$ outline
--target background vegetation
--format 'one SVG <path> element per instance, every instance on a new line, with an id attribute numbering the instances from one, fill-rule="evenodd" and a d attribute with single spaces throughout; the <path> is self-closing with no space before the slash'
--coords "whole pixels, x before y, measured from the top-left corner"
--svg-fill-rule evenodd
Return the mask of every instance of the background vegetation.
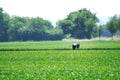
<path id="1" fill-rule="evenodd" d="M 64 38 L 71 38 L 84 39 L 90 39 L 95 37 L 106 36 L 112 36 L 112 40 L 115 33 L 120 33 L 120 17 L 116 15 L 112 17 L 111 18 L 108 22 L 107 24 L 103 25 L 98 25 L 99 19 L 97 18 L 95 13 L 89 12 L 91 11 L 84 8 L 80 10 L 69 13 L 67 17 L 65 19 L 61 20 L 56 23 L 56 27 L 52 25 L 50 21 L 42 19 L 43 18 L 38 17 L 34 18 L 25 17 L 13 16 L 9 16 L 6 12 L 5 14 L 2 8 L 0 8 L 0 41 L 28 41 L 33 40 L 37 41 L 46 40 L 60 40 Z M 110 35 L 107 35 L 108 34 Z"/>

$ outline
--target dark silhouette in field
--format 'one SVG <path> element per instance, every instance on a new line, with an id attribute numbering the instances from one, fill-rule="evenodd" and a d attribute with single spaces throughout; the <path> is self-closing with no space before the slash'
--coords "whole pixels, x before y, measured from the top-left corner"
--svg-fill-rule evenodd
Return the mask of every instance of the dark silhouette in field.
<path id="1" fill-rule="evenodd" d="M 73 45 L 72 43 L 72 48 L 73 50 L 78 49 L 79 49 L 80 45 L 81 44 L 75 43 Z"/>

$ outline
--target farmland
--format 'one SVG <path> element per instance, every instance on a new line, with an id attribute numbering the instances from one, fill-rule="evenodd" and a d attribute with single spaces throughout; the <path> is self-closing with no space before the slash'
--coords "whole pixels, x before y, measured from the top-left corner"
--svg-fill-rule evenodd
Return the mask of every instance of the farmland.
<path id="1" fill-rule="evenodd" d="M 32 42 L 1 42 L 0 45 L 0 79 L 3 80 L 50 80 L 119 80 L 120 78 L 120 41 L 78 41 L 76 42 L 81 44 L 81 48 L 77 50 L 72 50 L 71 45 L 71 44 L 76 41 L 48 41 L 38 42 L 34 42 L 30 41 Z"/>

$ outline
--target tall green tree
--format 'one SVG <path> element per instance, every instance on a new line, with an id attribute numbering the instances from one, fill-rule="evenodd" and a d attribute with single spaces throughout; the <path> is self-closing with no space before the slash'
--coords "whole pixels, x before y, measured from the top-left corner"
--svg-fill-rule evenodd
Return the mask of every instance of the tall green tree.
<path id="1" fill-rule="evenodd" d="M 22 40 L 21 31 L 21 30 L 24 26 L 25 22 L 24 24 L 24 18 L 16 16 L 14 16 L 10 18 L 9 25 L 9 31 L 8 29 L 9 35 L 9 40 L 15 41 L 18 40 Z"/>
<path id="2" fill-rule="evenodd" d="M 30 22 L 28 26 L 31 34 L 31 38 L 34 40 L 42 40 L 46 39 L 46 35 L 45 37 L 47 30 L 51 29 L 52 25 L 51 27 L 50 21 L 49 23 L 48 21 L 43 19 L 39 17 L 35 18 L 31 18 Z"/>
<path id="3" fill-rule="evenodd" d="M 53 26 L 50 21 L 46 20 L 43 19 L 39 17 L 34 18 L 22 17 L 14 16 L 10 18 L 9 25 L 9 30 L 8 28 L 9 36 L 9 40 L 14 41 L 20 41 L 35 40 L 48 40 L 61 39 L 62 37 L 62 35 L 58 33 L 55 33 L 53 34 L 54 29 L 52 32 Z M 61 38 L 56 37 L 58 36 Z"/>
<path id="4" fill-rule="evenodd" d="M 1 7 L 0 10 L 0 41 L 8 41 L 8 35 L 7 31 L 8 29 L 9 15 L 5 13 L 3 13 L 3 9 Z"/>
<path id="5" fill-rule="evenodd" d="M 72 31 L 74 26 L 72 25 L 74 25 L 72 21 L 67 19 L 66 19 L 59 21 L 59 27 L 60 25 L 62 29 L 64 34 L 68 34 L 73 32 Z"/>
<path id="6" fill-rule="evenodd" d="M 92 13 L 88 10 L 84 8 L 84 9 L 79 10 L 79 14 L 75 20 L 74 22 L 75 24 L 76 29 L 74 29 L 79 31 L 77 31 L 78 35 L 77 33 L 78 38 L 86 38 L 90 39 L 91 38 L 93 33 L 96 28 L 94 27 L 97 27 L 96 23 L 98 20 L 95 14 Z"/>
<path id="7" fill-rule="evenodd" d="M 112 36 L 112 41 L 113 39 L 113 37 L 116 32 L 117 32 L 118 28 L 117 29 L 118 24 L 118 20 L 116 14 L 115 17 L 114 15 L 106 25 L 107 28 L 110 32 Z"/>
<path id="8" fill-rule="evenodd" d="M 96 26 L 97 28 L 96 22 L 98 22 L 98 19 L 95 14 L 91 13 L 90 10 L 88 10 L 84 8 L 85 9 L 82 9 L 78 11 L 72 12 L 68 15 L 66 19 L 60 21 L 59 23 L 62 29 L 63 29 L 63 33 L 66 34 L 71 34 L 71 37 L 77 38 L 81 39 L 86 38 L 90 39 L 93 35 L 92 35 L 94 31 L 95 33 Z"/>

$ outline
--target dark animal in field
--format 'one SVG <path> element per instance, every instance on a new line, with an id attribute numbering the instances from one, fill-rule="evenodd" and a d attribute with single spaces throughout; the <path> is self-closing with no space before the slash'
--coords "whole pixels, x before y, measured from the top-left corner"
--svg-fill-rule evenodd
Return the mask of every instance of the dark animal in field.
<path id="1" fill-rule="evenodd" d="M 72 48 L 73 50 L 78 49 L 79 49 L 80 45 L 81 44 L 75 43 L 73 45 L 72 43 Z"/>

